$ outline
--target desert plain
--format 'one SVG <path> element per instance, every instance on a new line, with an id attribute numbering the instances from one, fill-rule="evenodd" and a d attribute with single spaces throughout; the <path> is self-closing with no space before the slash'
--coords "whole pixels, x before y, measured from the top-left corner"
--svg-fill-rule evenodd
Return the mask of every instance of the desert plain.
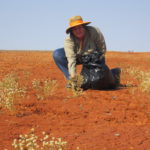
<path id="1" fill-rule="evenodd" d="M 29 132 L 31 128 L 34 128 L 37 135 L 40 136 L 43 131 L 47 133 L 51 137 L 61 137 L 65 142 L 66 140 L 68 144 L 67 150 L 77 150 L 75 149 L 84 150 L 150 150 L 150 94 L 149 89 L 143 91 L 139 81 L 136 74 L 141 71 L 148 74 L 150 73 L 150 52 L 118 52 L 108 51 L 106 55 L 106 62 L 109 68 L 119 67 L 123 70 L 121 76 L 121 82 L 124 86 L 114 90 L 87 90 L 75 95 L 71 89 L 65 88 L 66 84 L 66 80 L 61 72 L 54 63 L 52 56 L 52 51 L 0 51 L 0 81 L 2 82 L 6 76 L 12 74 L 17 77 L 18 87 L 25 87 L 25 94 L 20 97 L 15 97 L 13 100 L 12 108 L 8 108 L 0 103 L 0 150 L 14 150 L 12 143 L 14 139 L 18 139 L 20 134 L 25 134 Z M 33 89 L 33 81 L 37 80 L 43 82 L 47 80 L 55 81 L 55 87 L 51 93 L 43 96 L 42 98 L 37 97 L 37 92 L 41 92 Z M 78 66 L 78 71 L 79 73 L 82 66 Z M 147 88 L 149 88 L 149 84 L 147 79 Z"/>

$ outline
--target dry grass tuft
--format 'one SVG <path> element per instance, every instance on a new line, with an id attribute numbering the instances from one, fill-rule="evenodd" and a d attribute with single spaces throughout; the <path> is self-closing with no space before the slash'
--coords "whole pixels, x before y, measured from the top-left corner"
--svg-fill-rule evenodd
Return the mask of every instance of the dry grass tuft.
<path id="1" fill-rule="evenodd" d="M 81 86 L 84 80 L 83 77 L 84 76 L 78 75 L 76 77 L 69 80 L 68 83 L 69 84 L 70 84 L 72 92 L 73 92 L 73 96 L 78 96 L 82 95 L 83 91 L 83 88 L 82 90 Z"/>
<path id="2" fill-rule="evenodd" d="M 150 93 L 150 71 L 145 72 L 140 70 L 141 69 L 130 67 L 123 70 L 123 77 L 124 75 L 127 80 L 128 76 L 131 77 L 132 77 L 133 80 L 132 81 L 126 80 L 127 85 L 133 85 L 133 81 L 137 81 L 138 83 L 138 89 L 140 89 L 140 91 L 148 93 Z"/>
<path id="3" fill-rule="evenodd" d="M 19 87 L 18 78 L 15 74 L 9 74 L 5 76 L 0 82 L 0 106 L 3 107 L 8 108 L 6 109 L 12 110 L 14 107 L 14 100 L 16 100 L 16 99 L 24 96 L 26 92 L 26 89 L 24 88 Z"/>
<path id="4" fill-rule="evenodd" d="M 48 79 L 46 80 L 33 80 L 32 82 L 32 86 L 33 88 L 36 92 L 37 99 L 41 100 L 45 99 L 54 94 L 55 91 L 57 87 L 57 81 L 55 80 Z"/>
<path id="5" fill-rule="evenodd" d="M 148 93 L 150 93 L 150 73 L 147 73 L 145 78 L 144 78 L 140 84 L 140 87 L 141 91 Z"/>

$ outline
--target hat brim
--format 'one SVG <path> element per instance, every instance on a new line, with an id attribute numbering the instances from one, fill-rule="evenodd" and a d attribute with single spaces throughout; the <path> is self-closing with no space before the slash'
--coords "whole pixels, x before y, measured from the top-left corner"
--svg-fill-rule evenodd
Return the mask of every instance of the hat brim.
<path id="1" fill-rule="evenodd" d="M 67 34 L 70 33 L 71 29 L 77 26 L 82 25 L 87 25 L 91 23 L 92 22 L 82 22 L 84 23 L 79 23 L 66 29 L 66 32 Z"/>

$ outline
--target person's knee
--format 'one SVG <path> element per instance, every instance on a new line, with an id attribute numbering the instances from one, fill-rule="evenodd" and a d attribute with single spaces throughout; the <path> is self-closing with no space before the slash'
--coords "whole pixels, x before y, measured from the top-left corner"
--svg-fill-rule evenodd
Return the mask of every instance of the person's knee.
<path id="1" fill-rule="evenodd" d="M 58 60 L 64 58 L 62 51 L 62 49 L 56 49 L 55 51 L 54 49 L 53 56 L 54 60 Z"/>
<path id="2" fill-rule="evenodd" d="M 55 60 L 58 56 L 58 51 L 56 49 L 53 53 L 53 57 Z"/>
<path id="3" fill-rule="evenodd" d="M 61 56 L 58 50 L 56 50 L 53 52 L 53 56 L 54 60 L 56 60 L 57 61 L 61 59 Z"/>

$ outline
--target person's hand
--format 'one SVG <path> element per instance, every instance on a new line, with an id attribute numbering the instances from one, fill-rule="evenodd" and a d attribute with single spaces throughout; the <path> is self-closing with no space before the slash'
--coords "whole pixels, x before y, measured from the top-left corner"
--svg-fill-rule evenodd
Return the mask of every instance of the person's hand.
<path id="1" fill-rule="evenodd" d="M 71 74 L 70 79 L 74 79 L 76 76 L 76 74 Z"/>

